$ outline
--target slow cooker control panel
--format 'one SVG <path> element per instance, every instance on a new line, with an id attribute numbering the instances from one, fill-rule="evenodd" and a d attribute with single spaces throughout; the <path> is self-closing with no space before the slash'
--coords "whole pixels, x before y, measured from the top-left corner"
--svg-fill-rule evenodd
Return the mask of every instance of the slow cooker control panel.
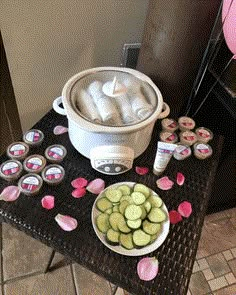
<path id="1" fill-rule="evenodd" d="M 123 173 L 131 169 L 133 164 L 134 152 L 131 148 L 123 146 L 99 146 L 95 148 L 93 148 L 90 152 L 90 154 L 91 164 L 94 169 L 104 174 L 113 175 L 115 175 Z"/>

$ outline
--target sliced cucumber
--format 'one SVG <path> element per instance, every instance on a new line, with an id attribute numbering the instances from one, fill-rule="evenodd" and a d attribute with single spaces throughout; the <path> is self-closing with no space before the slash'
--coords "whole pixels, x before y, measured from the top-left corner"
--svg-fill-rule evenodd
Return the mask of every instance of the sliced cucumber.
<path id="1" fill-rule="evenodd" d="M 128 220 L 126 221 L 129 228 L 133 229 L 137 229 L 141 226 L 142 222 L 142 221 L 141 217 L 140 219 L 132 220 Z"/>
<path id="2" fill-rule="evenodd" d="M 133 240 L 134 244 L 138 247 L 142 247 L 148 245 L 150 243 L 151 237 L 151 236 L 143 231 L 144 230 L 139 229 L 137 230 L 135 230 L 133 234 Z"/>
<path id="3" fill-rule="evenodd" d="M 124 219 L 123 215 L 121 213 L 117 212 L 113 212 L 113 213 L 109 215 L 109 222 L 112 229 L 116 231 L 119 231 L 118 224 L 120 221 L 120 220 Z"/>
<path id="4" fill-rule="evenodd" d="M 144 194 L 140 192 L 133 192 L 131 195 L 132 198 L 134 202 L 134 204 L 139 205 L 143 204 L 146 200 L 146 198 Z"/>
<path id="5" fill-rule="evenodd" d="M 113 212 L 119 212 L 119 206 L 118 205 L 114 205 L 112 209 Z"/>
<path id="6" fill-rule="evenodd" d="M 120 233 L 116 231 L 115 231 L 111 228 L 107 230 L 106 236 L 107 242 L 112 245 L 118 245 L 119 243 L 119 239 Z"/>
<path id="7" fill-rule="evenodd" d="M 110 208 L 106 210 L 105 213 L 109 214 L 109 215 L 114 211 L 112 210 L 114 209 Z"/>
<path id="8" fill-rule="evenodd" d="M 133 198 L 129 195 L 124 195 L 126 196 L 122 196 L 120 200 L 120 202 L 124 201 L 128 201 L 130 204 L 134 204 Z"/>
<path id="9" fill-rule="evenodd" d="M 145 209 L 147 213 L 149 213 L 152 207 L 151 203 L 148 201 L 147 200 L 144 204 Z"/>
<path id="10" fill-rule="evenodd" d="M 133 237 L 131 233 L 126 234 L 122 233 L 121 232 L 119 240 L 121 245 L 125 248 L 129 250 L 133 249 L 134 247 L 133 241 Z"/>
<path id="11" fill-rule="evenodd" d="M 123 196 L 128 195 L 132 194 L 131 193 L 131 188 L 129 186 L 125 185 L 122 185 L 117 188 L 120 190 L 121 190 Z"/>
<path id="12" fill-rule="evenodd" d="M 140 207 L 142 211 L 141 217 L 139 217 L 143 220 L 147 217 L 147 213 L 145 208 L 144 205 L 140 205 Z"/>
<path id="13" fill-rule="evenodd" d="M 158 208 L 152 208 L 149 214 L 148 215 L 148 219 L 152 222 L 158 223 L 162 222 L 166 220 L 166 214 L 162 209 Z"/>
<path id="14" fill-rule="evenodd" d="M 159 235 L 159 233 L 156 234 L 152 235 L 151 234 L 151 238 L 150 243 L 151 243 L 155 242 L 157 238 Z"/>
<path id="15" fill-rule="evenodd" d="M 130 204 L 127 200 L 123 200 L 125 201 L 120 202 L 119 208 L 119 212 L 123 215 L 124 215 L 125 210 L 128 205 L 130 205 Z"/>
<path id="16" fill-rule="evenodd" d="M 141 207 L 137 206 L 138 205 L 130 204 L 132 205 L 128 205 L 125 210 L 125 217 L 130 220 L 135 220 L 140 218 L 142 214 L 142 210 Z"/>
<path id="17" fill-rule="evenodd" d="M 105 233 L 107 232 L 110 227 L 109 220 L 109 215 L 105 213 L 102 213 L 98 215 L 96 221 L 97 228 L 98 228 L 100 232 Z"/>
<path id="18" fill-rule="evenodd" d="M 123 233 L 127 233 L 131 232 L 131 229 L 128 227 L 124 217 L 122 218 L 124 219 L 120 219 L 117 226 L 118 226 L 119 231 Z"/>
<path id="19" fill-rule="evenodd" d="M 96 205 L 99 211 L 100 210 L 101 212 L 105 212 L 108 209 L 112 208 L 113 205 L 112 204 L 106 197 L 103 197 L 99 199 L 98 200 L 96 203 Z"/>
<path id="20" fill-rule="evenodd" d="M 119 202 L 121 197 L 122 197 L 122 192 L 120 190 L 116 189 L 108 189 L 107 191 L 106 189 L 105 195 L 109 201 L 111 201 L 113 203 L 117 203 Z"/>
<path id="21" fill-rule="evenodd" d="M 161 198 L 157 195 L 153 195 L 149 197 L 147 201 L 151 203 L 152 207 L 156 207 L 158 208 L 162 206 L 163 202 Z"/>
<path id="22" fill-rule="evenodd" d="M 142 225 L 143 229 L 147 234 L 152 235 L 157 234 L 161 229 L 161 224 L 159 223 L 154 223 L 150 222 L 147 220 L 145 220 Z"/>
<path id="23" fill-rule="evenodd" d="M 146 198 L 148 198 L 150 194 L 150 191 L 148 187 L 142 184 L 138 183 L 136 185 L 135 183 L 134 190 L 136 192 L 140 192 L 144 194 Z"/>

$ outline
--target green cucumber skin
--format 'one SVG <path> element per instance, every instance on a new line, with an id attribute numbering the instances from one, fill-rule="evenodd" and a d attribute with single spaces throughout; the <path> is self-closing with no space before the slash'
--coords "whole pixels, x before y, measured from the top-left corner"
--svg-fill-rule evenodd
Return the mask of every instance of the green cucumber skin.
<path id="1" fill-rule="evenodd" d="M 96 224 L 99 231 L 105 234 L 107 232 L 110 227 L 109 219 L 109 215 L 105 213 L 101 213 L 101 214 L 97 216 L 96 220 Z M 103 222 L 105 222 L 105 227 L 104 227 L 100 224 Z"/>
<path id="2" fill-rule="evenodd" d="M 156 207 L 152 208 L 149 214 L 148 213 L 148 218 L 150 221 L 151 222 L 156 223 L 160 223 L 165 221 L 166 219 L 166 214 L 162 209 L 158 208 L 154 208 Z"/>
<path id="3" fill-rule="evenodd" d="M 120 234 L 119 232 L 115 232 L 114 230 L 110 228 L 106 233 L 106 241 L 111 245 L 116 246 L 114 245 L 119 245 L 119 238 Z M 114 241 L 114 235 L 116 236 Z M 112 236 L 113 234 L 113 238 L 112 240 Z"/>
<path id="4" fill-rule="evenodd" d="M 132 236 L 131 232 L 130 234 L 122 234 L 124 233 L 120 234 L 120 240 L 119 238 L 120 244 L 121 245 L 128 250 L 130 250 L 134 249 L 134 245 Z M 129 245 L 127 245 L 126 241 L 125 243 L 125 238 L 128 239 L 129 239 Z"/>
<path id="5" fill-rule="evenodd" d="M 108 239 L 106 235 L 105 237 L 105 240 L 109 245 L 114 246 L 118 246 L 121 244 L 118 242 L 113 242 Z"/>
<path id="6" fill-rule="evenodd" d="M 144 230 L 139 229 L 137 230 L 135 230 L 133 234 L 133 243 L 134 243 L 136 247 L 143 247 L 147 246 L 150 242 L 151 240 L 151 236 L 143 231 Z M 141 237 L 146 239 L 145 243 L 143 243 L 141 244 L 142 239 L 137 237 L 140 237 L 141 235 Z"/>
<path id="7" fill-rule="evenodd" d="M 107 209 L 111 209 L 113 206 L 111 202 L 105 197 L 103 197 L 99 199 L 96 204 L 97 209 L 101 212 L 105 212 Z"/>
<path id="8" fill-rule="evenodd" d="M 116 231 L 119 231 L 118 224 L 120 219 L 124 218 L 122 214 L 118 212 L 114 212 L 110 215 L 109 216 L 109 223 L 112 229 Z"/>

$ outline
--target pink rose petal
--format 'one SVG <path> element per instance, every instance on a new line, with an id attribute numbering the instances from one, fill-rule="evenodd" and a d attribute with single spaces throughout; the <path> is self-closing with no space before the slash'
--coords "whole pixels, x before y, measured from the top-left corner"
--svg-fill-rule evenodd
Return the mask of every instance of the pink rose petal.
<path id="1" fill-rule="evenodd" d="M 55 127 L 53 131 L 54 134 L 57 135 L 58 135 L 68 132 L 68 128 L 67 128 L 63 126 L 59 125 Z"/>
<path id="2" fill-rule="evenodd" d="M 136 173 L 140 175 L 144 175 L 148 173 L 149 172 L 149 168 L 145 167 L 140 167 L 136 166 L 135 169 Z"/>
<path id="3" fill-rule="evenodd" d="M 77 189 L 73 190 L 72 195 L 74 198 L 78 198 L 83 197 L 86 193 L 86 188 L 82 187 L 78 187 L 80 188 L 75 188 Z"/>
<path id="4" fill-rule="evenodd" d="M 181 203 L 180 203 L 178 207 L 178 211 L 181 215 L 182 216 L 187 218 L 191 215 L 192 211 L 192 206 L 190 202 L 186 201 L 185 201 Z"/>
<path id="5" fill-rule="evenodd" d="M 180 172 L 178 172 L 177 175 L 176 181 L 179 186 L 182 186 L 183 185 L 185 180 L 185 176 Z"/>
<path id="6" fill-rule="evenodd" d="M 20 190 L 19 190 L 18 186 L 9 186 L 5 188 L 4 188 L 0 195 L 0 200 L 3 200 L 9 202 L 14 201 L 18 198 L 20 194 Z"/>
<path id="7" fill-rule="evenodd" d="M 87 186 L 88 182 L 85 178 L 80 177 L 75 179 L 71 182 L 71 185 L 75 188 L 81 188 Z"/>
<path id="8" fill-rule="evenodd" d="M 170 180 L 167 176 L 165 176 L 161 178 L 156 181 L 157 187 L 161 189 L 162 190 L 167 190 L 171 189 L 174 184 L 174 182 Z"/>
<path id="9" fill-rule="evenodd" d="M 42 207 L 49 210 L 53 208 L 54 208 L 54 198 L 55 200 L 54 196 L 49 195 L 45 195 L 47 196 L 44 196 L 41 200 Z"/>
<path id="10" fill-rule="evenodd" d="M 181 221 L 182 221 L 182 217 L 179 212 L 176 211 L 176 210 L 173 210 L 169 211 L 169 216 L 170 222 L 171 224 L 175 224 Z"/>
<path id="11" fill-rule="evenodd" d="M 138 275 L 141 280 L 148 281 L 153 280 L 156 276 L 158 272 L 158 260 L 154 257 L 145 257 L 140 260 L 137 265 L 137 271 Z"/>
<path id="12" fill-rule="evenodd" d="M 70 231 L 74 230 L 77 226 L 78 225 L 77 220 L 69 216 L 60 214 L 57 214 L 55 218 L 56 221 L 61 228 L 66 231 Z"/>
<path id="13" fill-rule="evenodd" d="M 103 179 L 97 178 L 90 182 L 86 188 L 88 191 L 94 194 L 98 194 L 102 191 L 103 191 L 105 187 L 105 183 Z"/>

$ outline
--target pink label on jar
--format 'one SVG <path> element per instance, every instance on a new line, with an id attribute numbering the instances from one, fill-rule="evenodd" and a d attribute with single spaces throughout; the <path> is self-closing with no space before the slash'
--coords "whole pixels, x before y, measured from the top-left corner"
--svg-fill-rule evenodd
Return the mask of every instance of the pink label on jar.
<path id="1" fill-rule="evenodd" d="M 38 131 L 30 131 L 32 132 L 28 132 L 26 135 L 26 140 L 30 142 L 36 142 L 40 140 L 40 135 Z"/>
<path id="2" fill-rule="evenodd" d="M 166 141 L 171 141 L 175 140 L 175 135 L 173 134 L 169 135 L 171 136 L 166 137 Z"/>
<path id="3" fill-rule="evenodd" d="M 37 157 L 33 158 L 32 158 L 27 161 L 26 166 L 29 169 L 34 170 L 38 170 L 41 166 L 42 168 L 42 160 L 39 158 L 35 158 Z"/>
<path id="4" fill-rule="evenodd" d="M 204 138 L 209 138 L 210 137 L 210 133 L 208 131 L 204 130 L 199 130 L 198 132 L 199 136 L 203 137 Z"/>
<path id="5" fill-rule="evenodd" d="M 13 162 L 10 162 L 6 164 L 2 167 L 2 173 L 5 175 L 11 175 L 17 173 L 20 169 L 17 163 Z"/>
<path id="6" fill-rule="evenodd" d="M 177 146 L 175 152 L 179 154 L 180 155 L 186 156 L 190 153 L 190 149 L 188 147 L 182 146 Z"/>
<path id="7" fill-rule="evenodd" d="M 26 149 L 25 150 L 25 146 L 20 144 L 15 144 L 17 145 L 13 145 L 10 149 L 10 151 L 9 151 L 11 155 L 17 156 L 22 155 L 24 154 Z"/>
<path id="8" fill-rule="evenodd" d="M 194 123 L 190 122 L 185 121 L 187 122 L 182 122 L 182 126 L 183 125 L 187 127 L 191 127 L 193 124 Z"/>
<path id="9" fill-rule="evenodd" d="M 199 144 L 197 147 L 197 150 L 201 153 L 205 154 L 210 152 L 209 148 L 207 148 L 209 147 L 203 144 Z"/>
<path id="10" fill-rule="evenodd" d="M 171 120 L 167 120 L 167 126 L 171 128 L 175 128 L 177 125 L 175 121 Z"/>
<path id="11" fill-rule="evenodd" d="M 35 191 L 39 186 L 39 180 L 35 177 L 32 176 L 25 178 L 22 183 L 21 186 L 24 190 L 31 191 Z"/>
<path id="12" fill-rule="evenodd" d="M 63 174 L 61 170 L 58 168 L 55 167 L 48 169 L 45 174 L 46 179 L 51 180 L 57 179 L 57 180 L 61 178 L 62 178 Z"/>
<path id="13" fill-rule="evenodd" d="M 188 141 L 192 141 L 195 140 L 195 136 L 184 136 L 184 139 Z"/>
<path id="14" fill-rule="evenodd" d="M 62 159 L 63 155 L 63 150 L 61 148 L 55 147 L 53 148 L 51 148 L 48 152 L 48 156 L 55 159 Z"/>

